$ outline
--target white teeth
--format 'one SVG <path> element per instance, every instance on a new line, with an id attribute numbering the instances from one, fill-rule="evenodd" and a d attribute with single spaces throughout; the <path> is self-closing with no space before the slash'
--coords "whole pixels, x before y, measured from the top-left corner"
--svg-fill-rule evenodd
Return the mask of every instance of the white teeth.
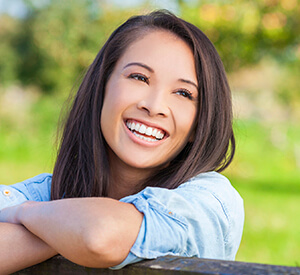
<path id="1" fill-rule="evenodd" d="M 140 124 L 137 123 L 135 126 L 135 128 L 130 128 L 133 130 L 139 131 L 140 127 Z"/>
<path id="2" fill-rule="evenodd" d="M 152 128 L 150 127 L 149 126 L 146 130 L 145 134 L 149 136 L 153 135 L 152 134 Z"/>
<path id="3" fill-rule="evenodd" d="M 141 135 L 139 135 L 135 132 L 138 132 L 145 135 L 154 137 L 158 140 L 162 139 L 164 137 L 164 133 L 157 129 L 156 128 L 148 127 L 146 125 L 133 122 L 128 122 L 127 120 L 126 124 L 128 128 L 132 131 L 136 131 L 134 132 L 133 132 L 136 136 L 141 137 L 139 138 L 144 137 L 141 139 L 147 140 L 151 139 L 151 141 L 156 140 L 152 138 L 148 138 Z"/>
<path id="4" fill-rule="evenodd" d="M 152 142 L 156 142 L 159 140 L 155 139 L 146 137 L 135 132 L 133 132 L 134 135 L 141 139 Z"/>
<path id="5" fill-rule="evenodd" d="M 137 132 L 141 132 L 139 133 L 144 134 L 146 131 L 146 127 L 143 123 L 140 127 L 139 131 Z"/>
<path id="6" fill-rule="evenodd" d="M 162 139 L 164 135 L 160 132 L 159 131 L 156 135 L 157 140 L 158 139 Z"/>

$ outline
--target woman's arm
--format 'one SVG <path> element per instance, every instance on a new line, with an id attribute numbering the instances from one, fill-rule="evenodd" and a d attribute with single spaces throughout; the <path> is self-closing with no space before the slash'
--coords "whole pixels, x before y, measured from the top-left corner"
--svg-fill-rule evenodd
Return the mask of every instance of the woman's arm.
<path id="1" fill-rule="evenodd" d="M 68 199 L 46 202 L 26 202 L 22 205 L 4 209 L 0 214 L 0 221 L 10 222 L 24 225 L 28 230 L 41 239 L 61 255 L 75 263 L 86 266 L 93 267 L 108 267 L 116 265 L 122 262 L 127 256 L 136 239 L 144 216 L 131 204 L 121 202 L 107 198 L 77 198 L 75 199 Z"/>
<path id="2" fill-rule="evenodd" d="M 57 254 L 54 250 L 43 241 L 27 230 L 24 226 L 16 224 L 6 223 L 0 222 L 0 274 L 9 274 L 15 272 L 19 270 L 39 263 L 44 261 L 49 258 Z"/>

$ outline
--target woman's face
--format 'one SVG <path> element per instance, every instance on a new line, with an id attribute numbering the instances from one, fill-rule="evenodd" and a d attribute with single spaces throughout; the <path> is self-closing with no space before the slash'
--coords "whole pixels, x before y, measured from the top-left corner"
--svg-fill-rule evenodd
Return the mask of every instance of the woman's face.
<path id="1" fill-rule="evenodd" d="M 111 165 L 120 164 L 124 167 L 151 170 L 166 164 L 178 154 L 192 137 L 193 128 L 197 111 L 198 86 L 193 55 L 191 49 L 184 41 L 173 34 L 165 31 L 152 31 L 130 45 L 117 63 L 107 83 L 101 120 L 101 129 L 109 148 L 109 160 Z"/>

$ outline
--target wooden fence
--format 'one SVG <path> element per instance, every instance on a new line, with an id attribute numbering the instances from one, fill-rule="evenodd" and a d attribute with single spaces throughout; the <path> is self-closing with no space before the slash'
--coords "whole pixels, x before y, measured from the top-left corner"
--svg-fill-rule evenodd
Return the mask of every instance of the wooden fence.
<path id="1" fill-rule="evenodd" d="M 41 275 L 53 274 L 57 275 L 62 274 L 79 275 L 83 274 L 118 275 L 171 275 L 214 274 L 222 274 L 227 275 L 232 274 L 245 275 L 249 274 L 254 275 L 269 274 L 280 275 L 285 274 L 292 275 L 296 274 L 300 275 L 300 267 L 294 267 L 270 265 L 231 261 L 224 261 L 194 258 L 176 257 L 168 256 L 159 258 L 155 260 L 148 260 L 138 263 L 130 265 L 119 270 L 88 268 L 74 264 L 61 256 L 56 256 L 42 263 L 15 273 L 14 274 L 34 275 L 36 274 Z"/>

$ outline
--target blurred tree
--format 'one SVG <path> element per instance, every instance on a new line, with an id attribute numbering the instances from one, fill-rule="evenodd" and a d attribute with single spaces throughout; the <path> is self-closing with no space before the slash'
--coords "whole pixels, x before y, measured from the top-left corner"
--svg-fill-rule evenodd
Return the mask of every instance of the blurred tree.
<path id="1" fill-rule="evenodd" d="M 53 0 L 37 6 L 35 1 L 28 0 L 24 2 L 28 8 L 27 16 L 25 18 L 17 19 L 6 16 L 1 16 L 1 20 L 8 26 L 0 31 L 0 39 L 6 43 L 1 43 L 2 53 L 6 58 L 0 58 L 0 77 L 8 83 L 18 80 L 25 85 L 34 85 L 40 87 L 43 92 L 52 93 L 69 92 L 75 81 L 87 68 L 114 27 L 128 17 L 128 12 L 111 10 L 107 8 L 105 4 L 101 5 L 97 2 L 89 0 L 75 0 L 71 3 L 66 1 Z"/>
<path id="2" fill-rule="evenodd" d="M 284 0 L 224 1 L 219 0 L 213 1 L 205 0 L 201 1 L 177 0 L 183 17 L 192 22 L 205 32 L 215 45 L 220 54 L 226 70 L 230 72 L 236 71 L 243 67 L 254 65 L 266 59 L 271 59 L 276 61 L 282 72 L 281 77 L 275 80 L 278 84 L 274 92 L 279 100 L 290 110 L 292 115 L 299 118 L 300 116 L 300 93 L 299 84 L 300 62 L 300 0 Z"/>
<path id="3" fill-rule="evenodd" d="M 0 82 L 3 87 L 10 84 L 16 80 L 18 76 L 16 71 L 19 66 L 19 62 L 20 60 L 18 54 L 16 53 L 14 45 L 15 45 L 18 36 L 17 34 L 19 26 L 20 25 L 17 19 L 11 17 L 7 15 L 0 16 L 0 42 L 1 40 L 0 47 Z"/>
<path id="4" fill-rule="evenodd" d="M 266 0 L 244 1 L 185 1 L 179 1 L 181 6 L 182 16 L 196 25 L 206 33 L 216 46 L 228 71 L 236 70 L 243 66 L 254 64 L 267 56 L 282 63 L 286 62 L 289 54 L 296 55 L 300 45 L 300 6 L 298 0 Z"/>
<path id="5" fill-rule="evenodd" d="M 29 1 L 26 2 L 30 11 L 23 25 L 24 32 L 21 36 L 23 39 L 20 44 L 21 48 L 19 52 L 22 58 L 23 64 L 20 70 L 20 77 L 26 84 L 33 83 L 41 87 L 43 91 L 50 92 L 60 92 L 71 87 L 79 73 L 89 65 L 99 47 L 99 43 L 102 37 L 101 26 L 97 28 L 95 21 L 89 10 L 90 1 L 86 0 L 76 0 L 71 2 L 54 0 L 41 7 L 36 7 Z"/>

